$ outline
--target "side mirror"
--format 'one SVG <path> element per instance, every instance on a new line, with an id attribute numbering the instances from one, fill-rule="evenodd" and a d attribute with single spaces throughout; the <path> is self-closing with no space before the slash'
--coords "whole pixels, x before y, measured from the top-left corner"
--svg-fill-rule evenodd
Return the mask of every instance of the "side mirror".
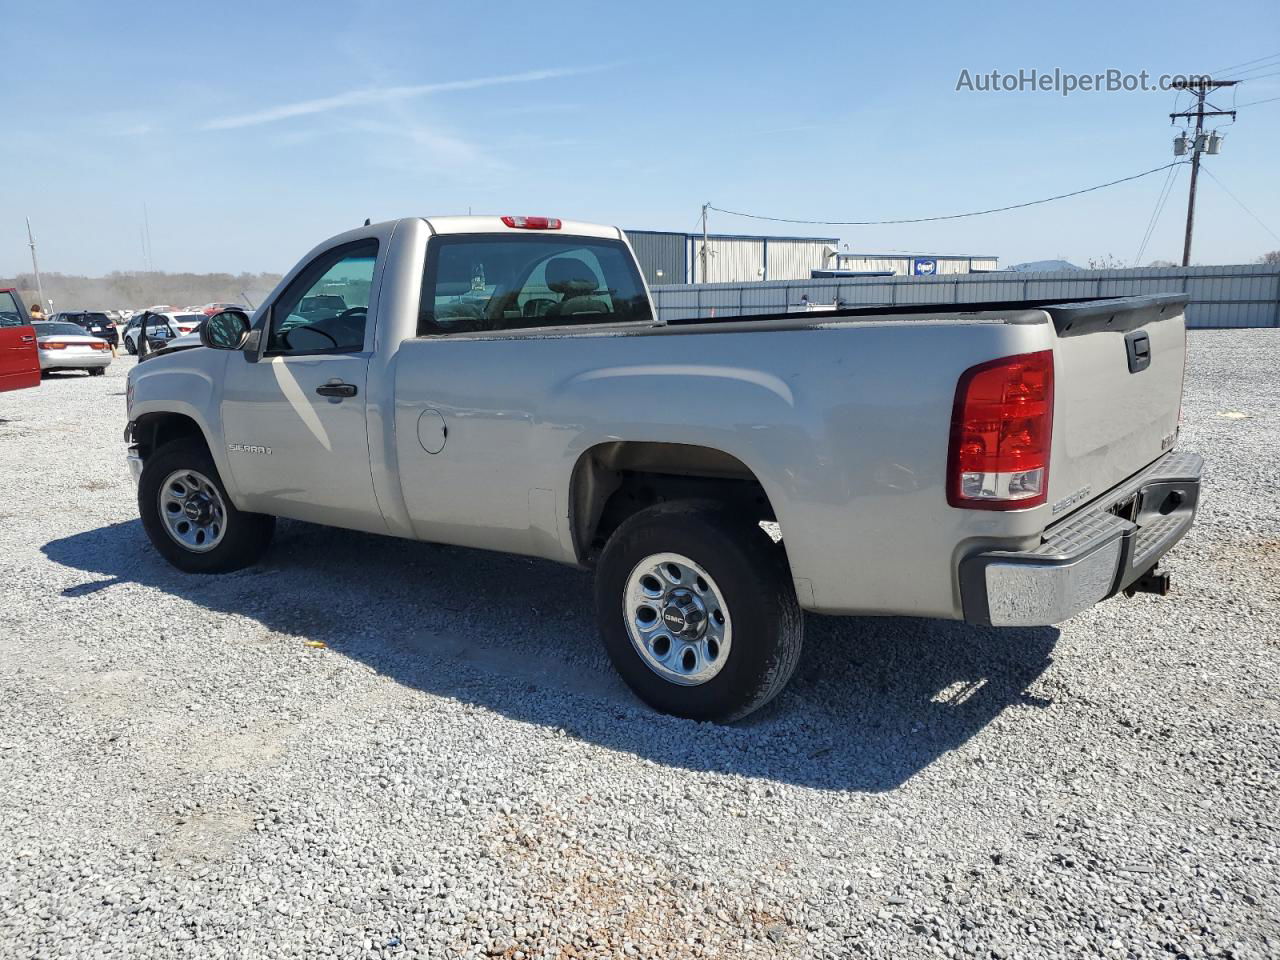
<path id="1" fill-rule="evenodd" d="M 241 310 L 227 309 L 208 317 L 201 326 L 199 335 L 202 345 L 215 349 L 230 350 L 239 350 L 243 348 L 249 335 L 251 324 L 249 316 Z"/>

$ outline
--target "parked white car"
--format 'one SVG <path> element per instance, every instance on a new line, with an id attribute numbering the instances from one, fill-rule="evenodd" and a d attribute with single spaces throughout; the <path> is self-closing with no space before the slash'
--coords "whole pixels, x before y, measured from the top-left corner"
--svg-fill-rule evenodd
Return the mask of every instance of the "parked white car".
<path id="1" fill-rule="evenodd" d="M 110 345 L 103 339 L 90 335 L 79 325 L 69 322 L 38 321 L 32 324 L 35 331 L 41 374 L 48 370 L 83 369 L 91 375 L 102 375 L 112 359 Z"/>
<path id="2" fill-rule="evenodd" d="M 146 335 L 149 349 L 154 349 L 180 337 L 197 332 L 206 317 L 200 313 L 176 313 L 172 312 L 158 313 L 152 312 L 147 322 Z M 128 354 L 138 354 L 141 347 L 143 318 L 147 315 L 145 312 L 134 317 L 125 329 L 122 342 Z"/>

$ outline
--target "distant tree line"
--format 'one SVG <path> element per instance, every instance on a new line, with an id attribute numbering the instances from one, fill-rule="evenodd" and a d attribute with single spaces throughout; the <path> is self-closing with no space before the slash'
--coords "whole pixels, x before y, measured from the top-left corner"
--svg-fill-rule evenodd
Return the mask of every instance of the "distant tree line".
<path id="1" fill-rule="evenodd" d="M 243 302 L 246 295 L 256 307 L 278 283 L 282 276 L 273 273 L 209 274 L 117 271 L 101 277 L 42 272 L 41 276 L 45 297 L 54 301 L 54 310 L 108 309 L 137 309 L 159 304 L 168 304 L 179 308 L 213 302 Z M 0 288 L 16 286 L 28 307 L 38 299 L 34 275 L 28 273 L 10 277 L 0 277 Z"/>

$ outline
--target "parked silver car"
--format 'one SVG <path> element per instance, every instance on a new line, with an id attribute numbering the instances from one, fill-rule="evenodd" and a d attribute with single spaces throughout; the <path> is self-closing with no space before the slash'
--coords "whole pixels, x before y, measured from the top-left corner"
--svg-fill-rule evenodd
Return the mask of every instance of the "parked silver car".
<path id="1" fill-rule="evenodd" d="M 39 321 L 32 324 L 35 331 L 41 371 L 55 370 L 82 369 L 93 375 L 102 375 L 112 360 L 110 344 L 100 337 L 89 335 L 77 324 L 69 322 Z"/>

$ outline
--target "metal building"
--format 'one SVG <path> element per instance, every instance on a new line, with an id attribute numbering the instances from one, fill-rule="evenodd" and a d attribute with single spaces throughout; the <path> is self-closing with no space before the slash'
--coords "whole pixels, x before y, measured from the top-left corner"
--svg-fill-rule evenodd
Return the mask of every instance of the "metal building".
<path id="1" fill-rule="evenodd" d="M 725 282 L 732 283 L 773 280 L 809 279 L 813 271 L 833 268 L 837 254 L 838 238 L 787 237 L 711 234 L 707 237 L 707 277 L 702 276 L 702 234 L 681 233 L 626 229 L 626 234 L 636 254 L 646 281 L 652 285 L 680 283 Z"/>
<path id="2" fill-rule="evenodd" d="M 998 269 L 998 258 L 991 256 L 897 253 L 873 253 L 839 252 L 836 257 L 835 269 L 852 274 L 861 274 L 905 276 L 957 275 L 978 272 L 990 272 Z"/>

